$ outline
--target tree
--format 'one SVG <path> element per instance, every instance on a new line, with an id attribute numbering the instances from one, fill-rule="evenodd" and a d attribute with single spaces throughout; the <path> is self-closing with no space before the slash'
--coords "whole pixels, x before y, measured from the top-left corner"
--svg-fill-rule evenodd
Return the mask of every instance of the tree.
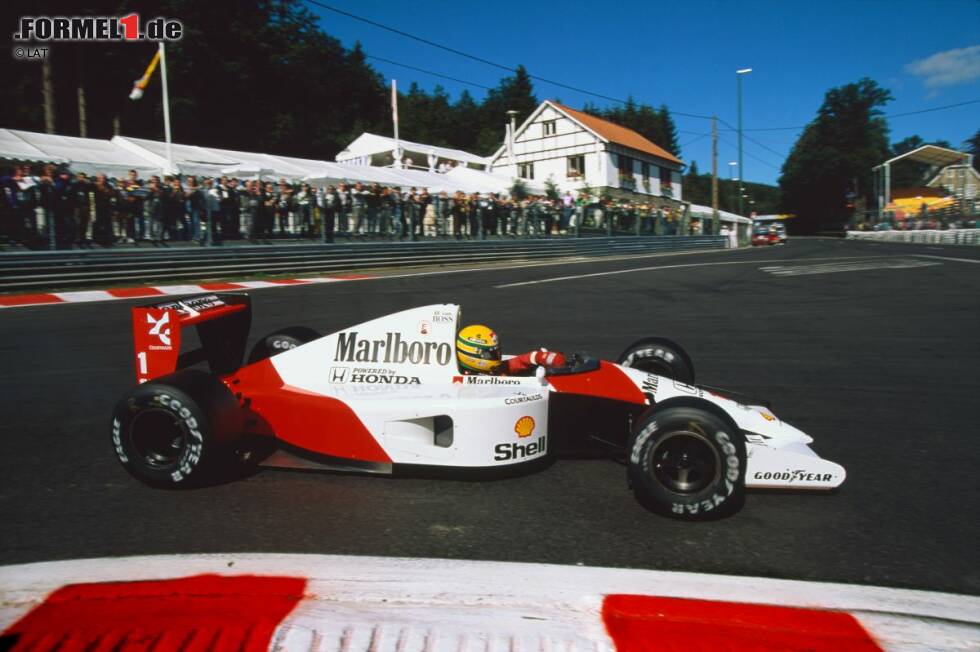
<path id="1" fill-rule="evenodd" d="M 884 161 L 888 153 L 888 126 L 879 109 L 892 99 L 891 93 L 870 79 L 864 78 L 855 83 L 831 89 L 827 92 L 816 118 L 807 125 L 783 165 L 779 183 L 783 196 L 783 208 L 799 216 L 795 226 L 804 232 L 814 232 L 823 229 L 836 228 L 848 218 L 848 192 L 870 194 L 872 167 Z"/>
<path id="2" fill-rule="evenodd" d="M 368 64 L 359 44 L 348 50 L 320 29 L 318 19 L 297 0 L 269 0 L 247 3 L 230 12 L 227 5 L 186 0 L 91 0 L 82 8 L 66 0 L 53 0 L 44 6 L 48 15 L 123 15 L 133 12 L 150 17 L 160 15 L 182 19 L 184 38 L 166 45 L 174 142 L 328 159 L 364 130 L 390 129 L 384 81 Z M 76 88 L 84 72 L 90 138 L 111 138 L 113 119 L 118 115 L 125 135 L 163 140 L 159 77 L 155 76 L 142 101 L 127 100 L 133 81 L 140 77 L 156 48 L 150 43 L 50 43 L 59 134 L 77 134 Z M 5 68 L 5 83 L 0 89 L 0 125 L 36 131 L 43 130 L 43 113 L 40 108 L 40 64 L 14 62 Z M 36 14 L 36 4 L 15 1 L 1 4 L 0 15 L 4 24 L 16 25 L 16 16 Z M 80 55 L 85 57 L 84 66 L 75 65 Z"/>
<path id="3" fill-rule="evenodd" d="M 527 198 L 529 194 L 528 192 L 527 185 L 524 180 L 518 178 L 514 180 L 513 184 L 510 189 L 510 194 L 512 198 L 518 201 L 522 201 Z"/>
<path id="4" fill-rule="evenodd" d="M 549 176 L 545 183 L 545 193 L 547 198 L 552 200 L 556 200 L 560 198 L 560 190 L 558 186 L 553 177 Z"/>
<path id="5" fill-rule="evenodd" d="M 497 87 L 488 92 L 479 110 L 479 132 L 476 142 L 476 153 L 483 155 L 490 155 L 498 149 L 503 139 L 508 118 L 507 111 L 517 111 L 516 121 L 519 125 L 532 113 L 539 103 L 534 93 L 532 81 L 526 69 L 520 64 L 515 70 L 514 75 L 503 78 Z"/>

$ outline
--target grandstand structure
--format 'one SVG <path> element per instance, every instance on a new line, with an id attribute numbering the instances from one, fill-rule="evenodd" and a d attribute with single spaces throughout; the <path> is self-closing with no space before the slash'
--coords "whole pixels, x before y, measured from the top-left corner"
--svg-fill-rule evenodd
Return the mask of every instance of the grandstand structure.
<path id="1" fill-rule="evenodd" d="M 873 168 L 874 195 L 877 200 L 875 215 L 878 222 L 889 221 L 893 218 L 902 220 L 907 217 L 943 211 L 953 211 L 962 215 L 975 215 L 980 178 L 973 166 L 973 157 L 970 153 L 932 145 L 924 145 L 913 150 L 887 160 Z M 892 188 L 892 169 L 895 164 L 904 161 L 929 165 L 928 182 L 921 187 L 905 188 Z"/>

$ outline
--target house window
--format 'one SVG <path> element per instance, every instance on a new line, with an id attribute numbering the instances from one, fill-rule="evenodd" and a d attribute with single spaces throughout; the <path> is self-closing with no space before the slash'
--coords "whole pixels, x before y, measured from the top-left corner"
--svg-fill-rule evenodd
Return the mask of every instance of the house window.
<path id="1" fill-rule="evenodd" d="M 618 155 L 618 169 L 620 177 L 627 176 L 633 176 L 633 159 L 627 156 L 622 155 Z"/>
<path id="2" fill-rule="evenodd" d="M 567 178 L 580 178 L 584 176 L 584 155 L 567 156 Z"/>
<path id="3" fill-rule="evenodd" d="M 533 162 L 526 163 L 518 163 L 518 177 L 523 179 L 534 180 L 534 169 Z"/>
<path id="4" fill-rule="evenodd" d="M 641 162 L 641 174 L 644 182 L 647 182 L 649 180 L 650 172 L 650 166 L 648 162 Z"/>
<path id="5" fill-rule="evenodd" d="M 660 179 L 660 183 L 662 188 L 671 188 L 671 171 L 669 168 L 659 167 Z"/>
<path id="6" fill-rule="evenodd" d="M 556 120 L 551 120 L 549 121 L 545 121 L 542 123 L 544 136 L 550 136 L 556 134 Z"/>
<path id="7" fill-rule="evenodd" d="M 633 159 L 627 156 L 622 155 L 618 155 L 618 165 L 619 187 L 630 190 L 635 190 L 634 166 Z"/>

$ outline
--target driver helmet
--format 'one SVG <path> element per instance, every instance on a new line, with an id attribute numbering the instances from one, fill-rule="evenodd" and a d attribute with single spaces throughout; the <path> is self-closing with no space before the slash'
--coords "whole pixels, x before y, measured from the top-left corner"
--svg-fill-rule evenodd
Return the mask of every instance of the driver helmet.
<path id="1" fill-rule="evenodd" d="M 501 364 L 501 355 L 498 338 L 495 332 L 487 326 L 478 324 L 464 327 L 458 333 L 456 343 L 457 359 L 462 370 L 477 373 L 494 373 Z"/>

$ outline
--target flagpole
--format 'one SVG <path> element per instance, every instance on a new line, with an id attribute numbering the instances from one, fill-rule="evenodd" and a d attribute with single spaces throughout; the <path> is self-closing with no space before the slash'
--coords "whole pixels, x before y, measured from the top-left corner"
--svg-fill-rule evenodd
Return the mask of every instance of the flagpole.
<path id="1" fill-rule="evenodd" d="M 159 47 L 162 86 L 163 108 L 165 134 L 167 167 L 166 174 L 172 174 L 174 170 L 172 159 L 171 136 L 171 131 L 169 107 L 169 101 L 165 44 L 161 41 Z"/>
<path id="2" fill-rule="evenodd" d="M 394 134 L 394 162 L 395 168 L 399 169 L 402 167 L 401 162 L 399 136 L 399 128 L 397 104 L 397 93 L 396 80 L 392 78 L 391 91 L 392 95 L 391 97 Z"/>

